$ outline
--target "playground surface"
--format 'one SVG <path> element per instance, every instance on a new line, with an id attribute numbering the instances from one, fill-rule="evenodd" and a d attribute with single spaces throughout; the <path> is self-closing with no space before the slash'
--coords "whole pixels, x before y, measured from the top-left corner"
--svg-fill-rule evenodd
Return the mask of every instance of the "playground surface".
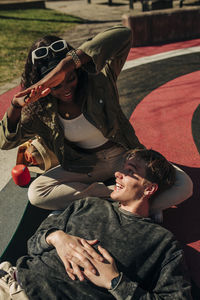
<path id="1" fill-rule="evenodd" d="M 148 148 L 152 148 L 159 151 L 175 164 L 184 170 L 193 179 L 194 189 L 192 197 L 181 204 L 169 209 L 164 212 L 164 226 L 173 232 L 184 248 L 187 264 L 195 287 L 200 288 L 200 222 L 199 214 L 200 208 L 199 200 L 200 196 L 200 141 L 199 137 L 200 127 L 200 91 L 199 87 L 200 75 L 199 67 L 200 63 L 200 39 L 194 39 L 185 41 L 154 46 L 132 48 L 118 81 L 120 101 L 123 110 L 133 126 L 140 141 Z M 0 207 L 7 219 L 11 216 L 14 229 L 22 217 L 28 203 L 27 194 L 27 189 L 15 186 L 11 178 L 11 171 L 15 163 L 17 149 L 6 151 L 0 151 L 0 172 L 1 176 L 0 191 Z M 88 37 L 105 28 L 120 23 L 123 12 L 121 11 L 111 20 L 99 19 L 98 14 L 91 16 L 91 23 L 77 25 L 74 34 L 65 32 L 65 38 L 70 41 L 74 38 L 72 44 L 79 45 Z M 12 88 L 3 92 L 0 96 L 0 118 L 4 114 L 14 94 L 19 88 L 19 84 L 15 84 Z M 52 6 L 57 4 L 57 9 L 62 9 L 63 12 L 80 16 L 77 11 L 69 13 L 68 5 L 70 1 L 64 2 L 48 2 Z M 13 205 L 19 206 L 19 211 L 13 211 Z M 0 236 L 2 240 L 5 236 L 5 232 L 1 231 Z M 128 11 L 128 3 L 123 8 Z M 12 234 L 8 228 L 8 236 Z M 103 18 L 108 18 L 106 12 Z M 63 5 L 67 5 L 64 11 Z M 85 30 L 81 32 L 85 25 Z M 89 16 L 84 18 L 88 20 Z M 97 27 L 95 27 L 95 18 Z M 12 232 L 12 223 L 10 227 Z"/>

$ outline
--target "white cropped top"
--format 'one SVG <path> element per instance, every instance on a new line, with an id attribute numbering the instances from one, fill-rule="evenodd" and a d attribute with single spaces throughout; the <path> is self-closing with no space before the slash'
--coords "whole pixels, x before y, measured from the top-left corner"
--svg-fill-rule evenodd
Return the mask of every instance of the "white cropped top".
<path id="1" fill-rule="evenodd" d="M 102 133 L 85 118 L 83 114 L 82 114 L 76 118 L 69 120 L 63 119 L 59 114 L 59 118 L 63 126 L 64 130 L 64 134 L 65 138 L 72 142 L 73 142 L 78 146 L 85 149 L 91 149 L 96 148 L 102 145 L 108 141 L 108 139 L 104 137 Z"/>

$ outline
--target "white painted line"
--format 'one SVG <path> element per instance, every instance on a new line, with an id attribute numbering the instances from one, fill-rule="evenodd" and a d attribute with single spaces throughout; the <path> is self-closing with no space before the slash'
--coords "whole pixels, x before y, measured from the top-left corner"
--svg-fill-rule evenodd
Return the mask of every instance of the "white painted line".
<path id="1" fill-rule="evenodd" d="M 182 49 L 174 50 L 157 54 L 149 56 L 143 57 L 133 60 L 127 61 L 124 66 L 122 70 L 126 70 L 130 68 L 145 64 L 170 58 L 183 55 L 200 52 L 200 46 L 196 46 L 194 47 L 186 48 Z"/>

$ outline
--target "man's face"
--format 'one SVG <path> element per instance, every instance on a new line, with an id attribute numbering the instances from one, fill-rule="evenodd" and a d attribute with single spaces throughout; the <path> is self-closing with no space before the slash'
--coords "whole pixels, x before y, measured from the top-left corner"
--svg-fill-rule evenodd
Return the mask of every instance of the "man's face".
<path id="1" fill-rule="evenodd" d="M 126 161 L 123 171 L 115 173 L 116 180 L 116 184 L 114 190 L 111 194 L 111 198 L 116 201 L 118 201 L 123 204 L 127 204 L 130 202 L 140 200 L 141 198 L 144 194 L 145 187 L 147 182 L 145 179 L 145 173 L 146 175 L 145 166 L 145 162 L 141 159 L 142 160 L 138 160 L 136 157 Z"/>

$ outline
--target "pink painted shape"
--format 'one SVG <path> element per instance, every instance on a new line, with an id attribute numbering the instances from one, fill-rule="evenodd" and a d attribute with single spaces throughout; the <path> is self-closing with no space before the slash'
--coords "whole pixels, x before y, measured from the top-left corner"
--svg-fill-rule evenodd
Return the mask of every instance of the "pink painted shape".
<path id="1" fill-rule="evenodd" d="M 195 249 L 199 252 L 200 252 L 200 240 L 194 242 L 187 244 L 187 245 Z"/>
<path id="2" fill-rule="evenodd" d="M 165 84 L 152 92 L 141 101 L 136 108 L 131 116 L 130 121 L 135 129 L 136 134 L 141 142 L 148 148 L 152 148 L 160 152 L 172 162 L 183 165 L 193 167 L 200 167 L 200 156 L 193 140 L 191 126 L 193 114 L 200 102 L 200 90 L 199 86 L 200 82 L 200 70 L 180 77 Z"/>
<path id="3" fill-rule="evenodd" d="M 6 92 L 1 95 L 0 96 L 0 118 L 1 120 L 5 112 L 9 106 L 12 99 L 16 93 L 20 91 L 20 86 L 18 86 Z"/>

